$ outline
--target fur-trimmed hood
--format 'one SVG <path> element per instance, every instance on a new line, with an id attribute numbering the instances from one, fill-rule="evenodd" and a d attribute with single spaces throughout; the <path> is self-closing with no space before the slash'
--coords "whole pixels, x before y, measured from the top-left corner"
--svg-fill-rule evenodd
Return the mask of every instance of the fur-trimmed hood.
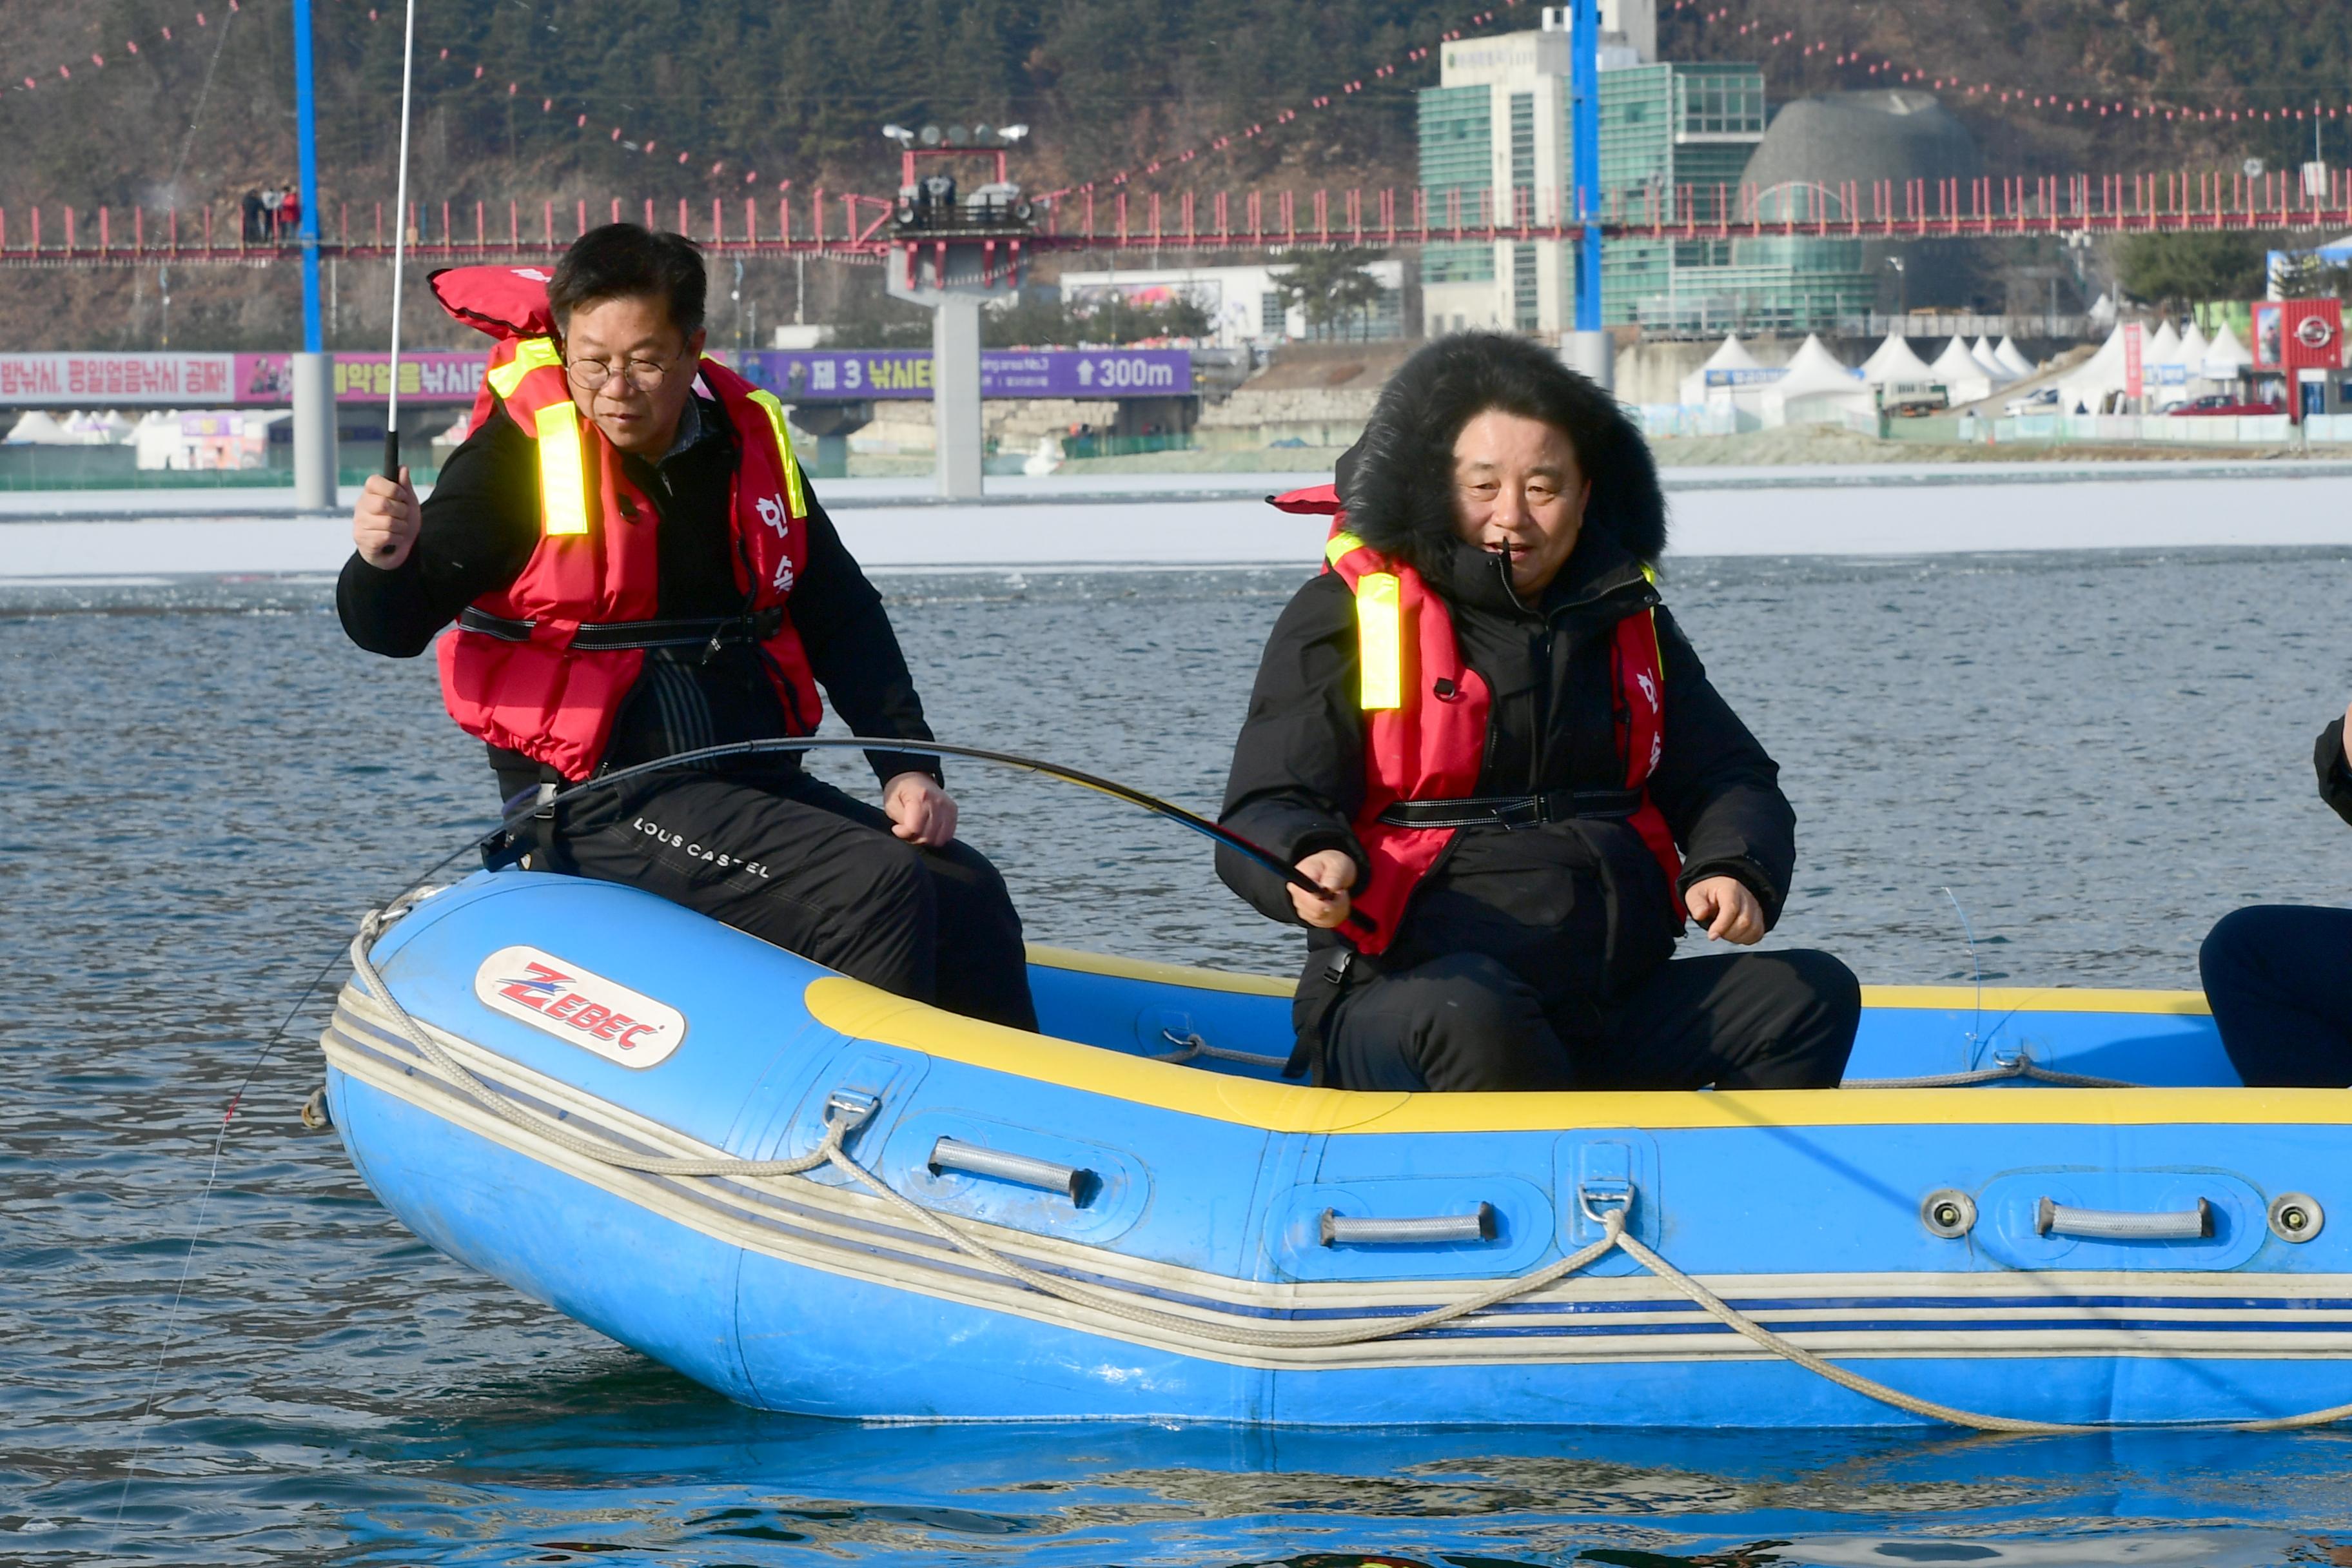
<path id="1" fill-rule="evenodd" d="M 1336 484 L 1351 531 L 1374 549 L 1429 570 L 1455 540 L 1453 508 L 1453 443 L 1472 416 L 1493 408 L 1543 420 L 1567 431 L 1592 489 L 1583 522 L 1585 539 L 1604 538 L 1645 564 L 1654 565 L 1666 544 L 1666 510 L 1654 458 L 1640 431 L 1607 391 L 1566 367 L 1551 351 L 1521 337 L 1484 331 L 1456 333 L 1439 339 L 1412 355 L 1384 386 L 1360 439 L 1336 465 Z"/>

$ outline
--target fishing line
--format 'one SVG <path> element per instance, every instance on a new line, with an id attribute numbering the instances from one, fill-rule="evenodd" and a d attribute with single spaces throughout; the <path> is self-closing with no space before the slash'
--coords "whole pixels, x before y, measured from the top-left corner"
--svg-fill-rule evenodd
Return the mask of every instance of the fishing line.
<path id="1" fill-rule="evenodd" d="M 973 760 L 1010 766 L 1079 785 L 1150 812 L 1202 835 L 1321 898 L 1329 893 L 1254 842 L 1189 810 L 1118 782 L 1053 763 L 1003 752 L 945 742 L 857 736 L 763 739 L 698 748 L 607 773 L 558 792 L 542 804 L 533 791 L 521 795 L 491 832 L 469 839 L 410 879 L 383 907 L 389 910 L 410 897 L 451 864 L 472 852 L 493 849 L 516 829 L 543 812 L 656 773 L 724 759 L 828 749 L 856 749 Z M 242 1099 L 303 1007 L 343 954 L 340 945 L 311 977 L 252 1060 L 226 1109 L 212 1148 L 210 1165 L 170 1310 L 118 1504 L 113 1528 L 118 1535 L 162 1374 L 175 1334 L 177 1316 L 205 1229 L 227 1131 Z"/>
<path id="2" fill-rule="evenodd" d="M 199 126 L 235 17 L 239 13 L 233 7 L 225 18 L 203 82 L 167 185 L 176 205 L 178 198 L 178 182 L 184 169 L 195 132 Z"/>
<path id="3" fill-rule="evenodd" d="M 176 1331 L 176 1320 L 192 1271 L 194 1253 L 204 1236 L 227 1133 L 241 1100 L 300 1011 L 336 964 L 340 952 L 319 967 L 256 1055 L 226 1108 L 212 1148 L 207 1175 L 167 1318 L 165 1331 L 142 1409 L 110 1536 L 110 1551 L 118 1541 L 129 1495 L 152 1416 L 154 1400 Z M 415 0 L 406 0 L 396 194 L 395 241 L 383 477 L 396 484 L 400 474 L 397 416 L 404 267 L 415 24 Z M 441 858 L 408 885 L 411 891 L 465 852 L 463 848 Z M 207 95 L 227 36 L 226 25 L 204 86 Z M 184 162 L 188 142 L 184 140 L 180 159 Z M 204 101 L 201 94 L 195 114 L 201 115 Z"/>
<path id="4" fill-rule="evenodd" d="M 542 804 L 535 792 L 524 792 L 490 833 L 470 838 L 411 878 L 382 908 L 394 909 L 461 857 L 497 848 L 515 830 L 554 805 L 605 792 L 618 784 L 662 771 L 724 759 L 816 750 L 854 749 L 965 759 L 998 763 L 1071 783 L 1149 811 L 1211 839 L 1317 896 L 1328 898 L 1327 890 L 1247 838 L 1182 807 L 1115 781 L 1040 759 L 954 743 L 858 736 L 762 739 L 699 748 L 619 769 L 561 790 Z M 177 1317 L 205 1231 L 228 1129 L 246 1093 L 298 1016 L 344 953 L 341 942 L 301 990 L 247 1068 L 225 1110 L 211 1152 L 210 1164 L 142 1409 L 111 1529 L 118 1535 L 160 1383 L 175 1336 Z M 1363 926 L 1361 917 L 1351 914 L 1349 922 Z"/>
<path id="5" fill-rule="evenodd" d="M 212 1148 L 208 1171 L 167 1318 L 166 1326 L 140 1415 L 111 1530 L 110 1551 L 119 1535 L 138 1459 L 142 1455 L 156 1394 L 174 1339 L 177 1317 L 192 1271 L 194 1256 L 205 1235 L 211 1194 L 215 1190 L 226 1135 L 241 1100 L 300 1012 L 342 957 L 346 945 L 339 942 L 328 957 L 313 973 L 251 1061 L 226 1107 Z M 470 842 L 440 858 L 407 883 L 401 896 L 406 897 L 452 863 L 475 848 L 477 841 Z"/>
<path id="6" fill-rule="evenodd" d="M 1971 1047 L 1970 1059 L 1974 1062 L 1974 1047 L 1981 1044 L 1983 973 L 1971 925 L 1955 893 L 1948 885 L 1940 889 L 1951 903 L 1960 921 L 1971 960 L 1975 989 L 1975 1019 L 1970 1037 Z"/>

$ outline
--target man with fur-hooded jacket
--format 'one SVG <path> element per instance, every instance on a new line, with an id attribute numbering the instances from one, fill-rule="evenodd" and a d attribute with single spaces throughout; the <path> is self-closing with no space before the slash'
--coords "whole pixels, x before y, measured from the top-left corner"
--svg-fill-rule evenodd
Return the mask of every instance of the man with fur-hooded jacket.
<path id="1" fill-rule="evenodd" d="M 1310 928 L 1290 1072 L 1348 1089 L 1825 1088 L 1838 1083 L 1859 1021 L 1859 986 L 1835 957 L 1806 950 L 1670 958 L 1687 915 L 1712 939 L 1752 946 L 1778 921 L 1794 867 L 1794 817 L 1769 757 L 1715 689 L 1653 586 L 1665 532 L 1664 502 L 1646 444 L 1609 395 L 1536 344 L 1502 334 L 1465 333 L 1431 343 L 1399 369 L 1332 486 L 1280 499 L 1286 510 L 1335 513 L 1328 569 L 1296 594 L 1270 637 L 1235 752 L 1222 819 L 1327 890 L 1321 899 L 1223 851 L 1222 877 L 1264 914 Z"/>

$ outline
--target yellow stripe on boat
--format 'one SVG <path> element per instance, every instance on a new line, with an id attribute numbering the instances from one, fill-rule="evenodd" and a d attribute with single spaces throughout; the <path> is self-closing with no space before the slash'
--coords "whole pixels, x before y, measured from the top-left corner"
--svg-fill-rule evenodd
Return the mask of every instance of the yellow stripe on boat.
<path id="1" fill-rule="evenodd" d="M 827 975 L 807 985 L 803 1005 L 821 1024 L 847 1036 L 1114 1099 L 1280 1132 L 1454 1132 L 1637 1128 L 1658 1130 L 1927 1124 L 1954 1125 L 2352 1124 L 2352 1090 L 2214 1088 L 1995 1090 L 1981 1089 L 1417 1094 L 1339 1090 L 1213 1074 L 949 1015 L 846 978 Z M 2189 1014 L 2186 993 L 2011 990 L 1984 994 L 1987 1010 L 2009 1002 L 2052 1010 Z M 1905 987 L 1901 1005 L 1974 1009 L 1976 994 L 1969 987 Z M 1176 966 L 1115 959 L 1116 972 L 1144 979 L 1191 973 Z M 1064 954 L 1042 949 L 1037 961 L 1057 967 L 1095 970 L 1102 959 L 1057 964 Z M 1259 979 L 1269 995 L 1287 993 L 1287 984 Z"/>
<path id="2" fill-rule="evenodd" d="M 2020 1012 L 2091 1012 L 2203 1016 L 2210 1012 L 2203 994 L 2194 991 L 2061 988 L 1990 987 L 1980 992 L 1964 985 L 1864 985 L 1861 993 L 1864 1007 L 1948 1011 Z M 1030 963 L 1050 968 L 1213 991 L 1287 997 L 1295 991 L 1295 981 L 1286 977 L 1244 974 L 1030 943 L 1026 952 Z"/>

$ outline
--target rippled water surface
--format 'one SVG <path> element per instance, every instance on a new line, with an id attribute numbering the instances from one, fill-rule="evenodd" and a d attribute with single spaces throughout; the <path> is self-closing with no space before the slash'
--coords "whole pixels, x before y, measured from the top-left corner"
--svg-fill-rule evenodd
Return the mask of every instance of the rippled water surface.
<path id="1" fill-rule="evenodd" d="M 429 666 L 373 660 L 342 642 L 323 581 L 172 582 L 0 589 L 0 1022 L 10 1067 L 0 1134 L 0 1563 L 803 1563 L 928 1558 L 1031 1564 L 1349 1563 L 1370 1553 L 1433 1563 L 2352 1563 L 2352 1436 L 2187 1434 L 2000 1442 L 1934 1434 L 1279 1433 L 1119 1427 L 862 1428 L 744 1412 L 423 1247 L 378 1209 L 331 1140 L 301 1135 L 293 1111 L 317 1080 L 315 999 L 256 1071 L 257 1048 L 366 908 L 480 827 L 494 800 L 479 752 L 442 717 Z M 1799 889 L 1777 940 L 1833 947 L 1870 982 L 1943 981 L 1972 973 L 1948 886 L 1973 925 L 1986 977 L 2019 984 L 2186 986 L 2210 921 L 2254 899 L 2345 902 L 2352 837 L 2314 798 L 2310 741 L 2351 687 L 2352 559 L 2338 552 L 1875 562 L 1681 562 L 1666 590 L 1720 685 L 1780 760 L 1802 823 Z M 1212 807 L 1260 643 L 1296 577 L 1242 572 L 890 577 L 893 608 L 941 736 L 1052 756 Z M 970 836 L 1004 866 L 1037 940 L 1193 962 L 1282 970 L 1294 944 L 1223 893 L 1196 839 L 1064 785 L 954 768 Z M 199 1206 L 225 1104 L 252 1069 L 207 1206 Z"/>

